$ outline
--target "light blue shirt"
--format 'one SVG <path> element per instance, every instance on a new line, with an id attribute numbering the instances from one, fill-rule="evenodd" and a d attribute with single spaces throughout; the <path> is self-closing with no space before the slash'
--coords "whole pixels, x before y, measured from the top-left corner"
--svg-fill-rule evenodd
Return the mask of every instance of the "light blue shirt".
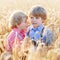
<path id="1" fill-rule="evenodd" d="M 27 32 L 27 37 L 28 35 L 31 39 L 32 40 L 37 41 L 42 39 L 42 42 L 46 42 L 44 43 L 49 44 L 53 41 L 53 36 L 52 32 L 48 29 L 46 29 L 46 33 L 42 36 L 44 37 L 41 37 L 42 33 L 45 33 L 43 32 L 42 31 L 44 27 L 44 31 L 45 29 L 45 28 L 43 24 L 42 23 L 39 27 L 35 28 L 32 26 L 31 25 L 28 29 L 30 30 Z"/>

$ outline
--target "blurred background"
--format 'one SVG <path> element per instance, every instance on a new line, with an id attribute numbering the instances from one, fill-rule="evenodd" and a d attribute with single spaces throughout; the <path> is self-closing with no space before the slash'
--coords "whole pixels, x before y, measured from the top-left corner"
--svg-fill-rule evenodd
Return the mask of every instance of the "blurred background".
<path id="1" fill-rule="evenodd" d="M 59 18 L 60 14 L 60 0 L 0 0 L 0 35 L 3 34 L 5 34 L 8 30 L 8 20 L 11 13 L 15 10 L 22 10 L 26 12 L 28 14 L 29 9 L 33 6 L 35 5 L 39 5 L 45 8 L 47 12 L 47 22 L 44 24 L 48 23 L 46 24 L 55 23 L 57 21 L 55 20 L 60 20 L 60 16 Z"/>
<path id="2" fill-rule="evenodd" d="M 5 44 L 6 44 L 6 38 L 10 31 L 8 24 L 9 25 L 9 18 L 10 16 L 15 10 L 21 10 L 23 11 L 26 12 L 27 15 L 28 15 L 28 12 L 30 10 L 30 8 L 35 5 L 39 5 L 42 6 L 43 8 L 45 8 L 46 12 L 47 12 L 47 18 L 44 24 L 51 29 L 52 32 L 53 32 L 54 35 L 54 40 L 55 42 L 53 42 L 53 48 L 50 49 L 54 49 L 55 48 L 56 49 L 51 51 L 48 49 L 48 51 L 50 51 L 49 53 L 46 54 L 46 56 L 48 56 L 48 60 L 55 60 L 56 59 L 56 60 L 60 60 L 60 0 L 0 0 L 0 58 L 2 53 L 3 53 L 2 57 L 4 57 L 3 55 L 6 55 L 4 52 L 5 52 Z M 13 55 L 15 56 L 16 59 L 16 56 L 19 56 L 17 55 L 17 48 L 16 49 L 13 49 L 13 51 L 14 52 Z M 41 49 L 42 49 L 41 51 L 42 51 L 42 54 L 45 53 L 47 50 L 45 51 L 44 49 L 46 48 L 43 49 L 42 46 Z M 36 59 L 39 58 L 39 60 L 40 60 L 40 56 L 38 57 L 38 54 L 41 54 L 39 53 L 40 50 L 36 52 L 38 52 Z M 28 18 L 28 21 L 30 25 L 30 22 Z M 51 58 L 55 58 L 55 59 L 51 59 Z M 7 55 L 8 58 L 9 54 Z M 59 54 L 58 56 L 56 55 Z M 42 50 L 44 50 L 44 52 Z M 21 55 L 21 53 L 19 55 Z M 57 49 L 59 49 L 57 50 Z M 15 53 L 16 52 L 16 54 Z M 23 55 L 23 53 L 22 54 Z M 58 53 L 56 54 L 56 53 Z M 0 60 L 2 60 L 0 59 Z M 36 60 L 34 59 L 34 60 Z M 35 53 L 35 52 L 34 52 Z M 32 54 L 33 54 L 33 53 Z M 15 54 L 15 55 L 14 54 Z M 6 57 L 6 56 L 5 56 Z M 57 58 L 57 59 L 56 58 Z M 18 60 L 18 59 L 17 59 Z M 45 59 L 44 59 L 45 60 Z"/>
<path id="3" fill-rule="evenodd" d="M 58 20 L 60 20 L 60 16 L 59 18 L 60 14 L 60 0 L 0 0 L 0 35 L 4 34 L 9 31 L 8 28 L 8 20 L 11 13 L 15 10 L 20 10 L 24 11 L 28 14 L 29 9 L 33 6 L 35 5 L 39 5 L 45 8 L 47 12 L 47 22 L 46 20 L 45 24 L 49 25 L 47 24 L 54 23 Z"/>

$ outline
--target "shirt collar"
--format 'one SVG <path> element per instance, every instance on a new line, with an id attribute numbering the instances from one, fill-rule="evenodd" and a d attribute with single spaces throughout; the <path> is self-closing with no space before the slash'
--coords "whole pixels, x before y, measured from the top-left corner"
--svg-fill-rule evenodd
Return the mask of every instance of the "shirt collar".
<path id="1" fill-rule="evenodd" d="M 14 28 L 13 31 L 20 33 L 24 33 L 26 31 L 24 30 L 19 30 L 18 28 Z"/>
<path id="2" fill-rule="evenodd" d="M 44 26 L 42 23 L 39 27 L 35 28 L 34 28 L 32 25 L 30 29 L 32 30 L 36 30 L 43 31 L 41 30 L 45 27 Z"/>
<path id="3" fill-rule="evenodd" d="M 41 32 L 44 27 L 44 25 L 42 23 L 38 28 L 39 32 L 40 30 Z"/>

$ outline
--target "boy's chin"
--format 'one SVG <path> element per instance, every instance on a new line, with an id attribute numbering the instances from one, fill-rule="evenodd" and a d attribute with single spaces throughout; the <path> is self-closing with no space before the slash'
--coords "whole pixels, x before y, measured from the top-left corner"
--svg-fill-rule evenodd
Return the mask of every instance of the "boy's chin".
<path id="1" fill-rule="evenodd" d="M 37 28 L 39 26 L 34 26 L 32 27 Z"/>

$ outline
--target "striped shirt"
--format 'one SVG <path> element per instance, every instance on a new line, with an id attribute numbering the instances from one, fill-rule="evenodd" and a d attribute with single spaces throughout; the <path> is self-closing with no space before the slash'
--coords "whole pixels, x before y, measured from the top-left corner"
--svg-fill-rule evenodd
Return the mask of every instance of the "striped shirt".
<path id="1" fill-rule="evenodd" d="M 22 40 L 24 39 L 25 35 L 25 31 L 23 30 L 20 31 L 19 29 L 15 28 L 10 32 L 10 33 L 7 38 L 7 43 L 8 47 L 6 46 L 8 50 L 12 51 L 13 45 L 16 37 L 17 37 L 18 44 L 20 45 Z M 16 35 L 16 34 L 17 34 L 18 35 Z"/>

